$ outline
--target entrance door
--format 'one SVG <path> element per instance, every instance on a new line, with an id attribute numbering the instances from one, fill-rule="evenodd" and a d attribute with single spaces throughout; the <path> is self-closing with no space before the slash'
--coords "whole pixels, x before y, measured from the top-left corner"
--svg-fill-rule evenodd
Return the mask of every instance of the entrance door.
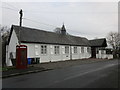
<path id="1" fill-rule="evenodd" d="M 96 48 L 94 47 L 91 48 L 92 54 L 92 58 L 96 58 Z"/>

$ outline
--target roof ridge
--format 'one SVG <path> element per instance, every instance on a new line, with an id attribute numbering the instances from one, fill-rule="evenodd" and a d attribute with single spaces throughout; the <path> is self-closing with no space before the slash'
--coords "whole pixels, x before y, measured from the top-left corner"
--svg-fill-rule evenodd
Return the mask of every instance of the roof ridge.
<path id="1" fill-rule="evenodd" d="M 23 28 L 35 30 L 40 31 L 51 33 L 55 33 L 55 32 L 43 30 L 41 29 L 32 28 L 24 26 L 21 27 L 17 25 L 11 25 L 13 26 Z"/>
<path id="2" fill-rule="evenodd" d="M 94 39 L 88 41 L 97 40 L 102 40 L 107 38 L 97 38 L 99 39 Z"/>
<path id="3" fill-rule="evenodd" d="M 21 27 L 17 25 L 11 25 L 13 26 L 23 28 L 31 29 L 39 31 L 41 31 L 49 33 L 59 34 L 60 33 L 51 32 L 53 31 L 48 31 L 40 29 L 32 28 L 24 26 Z M 77 36 L 75 36 L 70 34 L 65 36 L 70 36 L 74 37 L 87 39 L 88 38 Z"/>
<path id="4" fill-rule="evenodd" d="M 31 28 L 23 26 L 21 27 L 17 25 L 12 25 L 13 29 L 12 30 L 14 29 L 16 34 L 19 35 L 19 31 L 20 29 L 18 28 L 22 28 L 21 29 L 20 37 L 21 35 L 20 41 L 23 42 L 27 42 L 31 43 L 30 42 L 34 43 L 38 42 L 39 43 L 47 43 L 51 44 L 49 43 L 53 44 L 51 43 L 55 44 L 54 43 L 58 44 L 62 44 L 75 45 L 83 45 L 87 46 L 86 45 L 88 46 L 89 42 L 87 38 L 84 37 L 74 36 L 70 34 L 64 35 L 57 33 L 43 30 L 39 29 Z"/>

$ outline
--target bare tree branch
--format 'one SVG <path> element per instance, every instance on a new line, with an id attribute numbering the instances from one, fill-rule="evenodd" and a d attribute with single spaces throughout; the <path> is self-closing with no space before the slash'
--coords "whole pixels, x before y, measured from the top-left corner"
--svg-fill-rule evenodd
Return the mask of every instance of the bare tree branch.
<path id="1" fill-rule="evenodd" d="M 110 32 L 109 34 L 108 32 L 107 40 L 109 44 L 114 48 L 112 49 L 116 49 L 120 44 L 120 34 L 116 32 Z"/>

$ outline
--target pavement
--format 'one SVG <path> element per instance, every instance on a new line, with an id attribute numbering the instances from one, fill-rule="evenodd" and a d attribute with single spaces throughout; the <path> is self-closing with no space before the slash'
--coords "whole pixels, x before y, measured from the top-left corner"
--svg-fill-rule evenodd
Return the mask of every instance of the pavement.
<path id="1" fill-rule="evenodd" d="M 99 62 L 110 61 L 107 59 L 95 59 L 91 58 L 93 59 L 89 59 L 75 60 L 69 60 L 65 61 L 53 62 L 36 64 L 29 65 L 27 69 L 18 69 L 14 68 L 6 71 L 2 71 L 2 78 L 5 78 L 15 76 L 27 74 L 40 72 L 50 70 L 62 68 L 69 67 L 82 64 L 93 63 Z"/>
<path id="2" fill-rule="evenodd" d="M 51 69 L 47 69 L 40 67 L 33 67 L 31 66 L 25 69 L 17 69 L 15 68 L 7 71 L 3 71 L 2 74 L 2 78 L 5 78 L 14 76 L 23 75 L 27 74 L 40 72 L 49 70 Z"/>

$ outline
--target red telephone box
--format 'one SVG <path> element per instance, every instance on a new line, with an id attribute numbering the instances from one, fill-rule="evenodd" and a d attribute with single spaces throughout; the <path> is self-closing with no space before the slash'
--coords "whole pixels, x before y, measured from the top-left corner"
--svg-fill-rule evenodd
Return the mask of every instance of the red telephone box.
<path id="1" fill-rule="evenodd" d="M 16 68 L 19 69 L 23 69 L 27 68 L 27 61 L 28 63 L 27 58 L 27 46 L 25 45 L 17 45 L 16 48 Z"/>

